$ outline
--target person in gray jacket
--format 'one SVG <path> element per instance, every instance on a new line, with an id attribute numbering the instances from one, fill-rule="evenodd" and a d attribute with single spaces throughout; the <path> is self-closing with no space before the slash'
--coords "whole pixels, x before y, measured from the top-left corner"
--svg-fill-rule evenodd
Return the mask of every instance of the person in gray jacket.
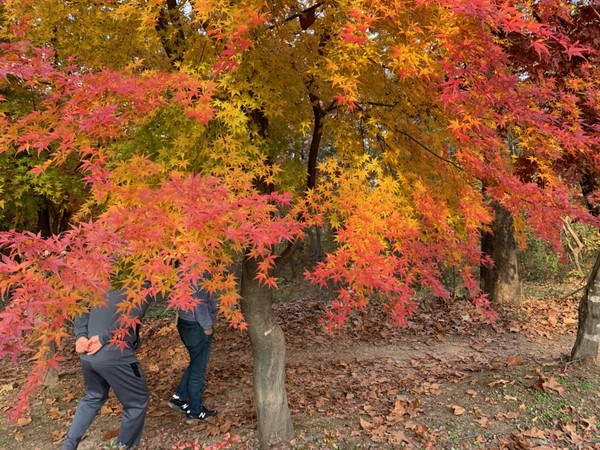
<path id="1" fill-rule="evenodd" d="M 124 290 L 110 290 L 106 297 L 106 305 L 91 308 L 89 312 L 84 313 L 76 317 L 74 323 L 76 342 L 76 350 L 79 354 L 85 387 L 85 395 L 80 401 L 65 440 L 62 445 L 61 450 L 73 450 L 77 448 L 81 439 L 93 421 L 108 397 L 109 389 L 112 388 L 115 395 L 124 408 L 117 443 L 127 449 L 138 447 L 140 442 L 149 398 L 147 384 L 143 370 L 133 351 L 139 346 L 138 326 L 131 330 L 124 340 L 126 345 L 122 349 L 109 343 L 115 330 L 122 328 L 119 318 L 118 305 L 126 299 Z M 142 318 L 149 306 L 150 299 L 146 299 L 144 303 L 127 314 L 132 317 Z"/>
<path id="2" fill-rule="evenodd" d="M 171 408 L 186 415 L 186 423 L 191 424 L 217 415 L 217 411 L 208 409 L 203 404 L 203 398 L 206 379 L 206 371 L 214 332 L 213 326 L 217 319 L 218 308 L 214 296 L 194 285 L 192 297 L 199 300 L 198 304 L 191 310 L 178 309 L 177 328 L 181 339 L 189 353 L 190 361 L 174 394 L 167 403 Z"/>

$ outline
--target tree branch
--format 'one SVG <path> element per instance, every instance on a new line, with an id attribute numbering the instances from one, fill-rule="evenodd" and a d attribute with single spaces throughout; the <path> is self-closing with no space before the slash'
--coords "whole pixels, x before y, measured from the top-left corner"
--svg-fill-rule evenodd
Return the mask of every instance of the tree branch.
<path id="1" fill-rule="evenodd" d="M 454 162 L 438 154 L 434 151 L 405 131 L 395 129 L 397 130 L 394 131 L 403 135 L 408 138 L 415 143 L 420 147 L 435 157 L 453 166 L 461 171 L 465 170 Z"/>
<path id="2" fill-rule="evenodd" d="M 164 49 L 172 65 L 183 62 L 183 45 L 185 41 L 185 35 L 183 29 L 183 25 L 179 13 L 177 2 L 176 0 L 166 0 L 165 6 L 161 8 L 158 20 L 155 26 L 155 29 L 159 35 Z M 170 25 L 176 28 L 173 39 L 169 39 L 168 33 Z"/>

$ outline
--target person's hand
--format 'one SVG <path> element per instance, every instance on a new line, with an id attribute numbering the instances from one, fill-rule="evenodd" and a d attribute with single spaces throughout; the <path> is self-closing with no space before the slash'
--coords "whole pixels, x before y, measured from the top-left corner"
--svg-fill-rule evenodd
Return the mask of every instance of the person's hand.
<path id="1" fill-rule="evenodd" d="M 87 351 L 88 355 L 92 355 L 99 351 L 102 347 L 102 345 L 100 341 L 99 342 L 99 337 L 100 336 L 96 335 L 92 337 L 91 337 L 88 342 L 88 346 Z"/>
<path id="2" fill-rule="evenodd" d="M 213 331 L 212 327 L 208 329 L 204 329 L 204 334 L 207 335 L 212 335 L 213 333 Z"/>
<path id="3" fill-rule="evenodd" d="M 80 353 L 84 353 L 88 351 L 88 345 L 89 341 L 87 337 L 83 336 L 80 336 L 76 341 L 75 349 L 77 353 L 82 354 Z"/>

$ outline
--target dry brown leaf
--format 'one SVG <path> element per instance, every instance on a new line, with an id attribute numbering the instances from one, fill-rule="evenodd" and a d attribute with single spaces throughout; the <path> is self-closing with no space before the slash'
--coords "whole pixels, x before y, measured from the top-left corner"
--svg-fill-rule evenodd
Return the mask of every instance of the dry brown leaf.
<path id="1" fill-rule="evenodd" d="M 491 423 L 490 419 L 486 417 L 482 417 L 482 418 L 476 420 L 476 421 L 482 428 L 486 428 L 486 429 L 490 427 Z"/>
<path id="2" fill-rule="evenodd" d="M 498 384 L 508 384 L 509 382 L 508 380 L 500 379 L 499 379 L 489 383 L 488 382 L 488 386 L 491 387 L 492 387 Z"/>
<path id="3" fill-rule="evenodd" d="M 107 441 L 117 437 L 119 434 L 119 429 L 117 428 L 118 429 L 111 430 L 104 433 L 103 438 L 104 441 Z"/>
<path id="4" fill-rule="evenodd" d="M 513 442 L 517 444 L 519 449 L 529 450 L 533 447 L 532 446 L 528 441 L 522 434 L 513 433 L 510 437 Z"/>
<path id="5" fill-rule="evenodd" d="M 417 398 L 412 398 L 414 399 L 409 399 L 407 403 L 407 409 L 406 409 L 408 413 L 411 418 L 416 417 L 421 410 L 421 404 L 419 399 Z"/>
<path id="6" fill-rule="evenodd" d="M 32 422 L 32 418 L 30 417 L 22 417 L 17 420 L 17 426 L 22 427 Z"/>
<path id="7" fill-rule="evenodd" d="M 62 414 L 58 407 L 52 407 L 48 410 L 47 414 L 49 417 L 55 420 L 59 419 Z"/>
<path id="8" fill-rule="evenodd" d="M 522 357 L 517 355 L 515 356 L 509 357 L 506 361 L 506 365 L 509 366 L 519 366 L 524 364 L 524 361 Z"/>
<path id="9" fill-rule="evenodd" d="M 66 428 L 63 430 L 55 430 L 51 432 L 52 441 L 56 444 L 62 442 L 66 436 L 67 432 Z"/>
<path id="10" fill-rule="evenodd" d="M 396 400 L 394 404 L 394 408 L 392 412 L 392 414 L 399 415 L 401 416 L 407 413 L 404 402 L 400 400 Z"/>
<path id="11" fill-rule="evenodd" d="M 69 392 L 62 398 L 63 401 L 68 403 L 75 399 L 76 397 L 75 393 Z"/>
<path id="12" fill-rule="evenodd" d="M 474 398 L 475 397 L 478 395 L 477 391 L 471 390 L 467 390 L 466 393 L 472 397 Z"/>
<path id="13" fill-rule="evenodd" d="M 389 434 L 389 443 L 399 445 L 403 442 L 408 443 L 410 442 L 403 431 L 398 430 L 390 433 Z"/>
<path id="14" fill-rule="evenodd" d="M 394 408 L 387 417 L 387 420 L 392 423 L 401 421 L 402 420 L 404 415 L 408 414 L 405 407 L 404 402 L 397 400 L 396 402 L 395 400 Z"/>
<path id="15" fill-rule="evenodd" d="M 553 377 L 550 378 L 550 379 L 542 383 L 542 385 L 544 388 L 552 390 L 556 392 L 560 395 L 564 395 L 564 389 L 557 380 Z"/>
<path id="16" fill-rule="evenodd" d="M 521 433 L 523 435 L 529 437 L 543 439 L 545 438 L 545 432 L 536 427 L 534 427 L 529 430 L 526 430 Z"/>
<path id="17" fill-rule="evenodd" d="M 372 423 L 362 418 L 360 418 L 360 422 L 361 428 L 367 431 L 374 429 Z"/>
<path id="18" fill-rule="evenodd" d="M 227 433 L 230 429 L 232 424 L 231 421 L 227 420 L 226 420 L 221 424 L 219 425 L 219 429 L 220 433 Z"/>
<path id="19" fill-rule="evenodd" d="M 596 422 L 596 418 L 594 415 L 593 417 L 587 418 L 582 418 L 581 421 L 586 425 L 582 427 L 584 428 L 583 429 L 587 431 L 595 430 L 597 429 Z"/>
<path id="20" fill-rule="evenodd" d="M 465 408 L 462 407 L 458 405 L 447 405 L 453 410 L 453 414 L 457 416 L 462 415 L 466 412 Z"/>
<path id="21" fill-rule="evenodd" d="M 515 411 L 510 411 L 504 415 L 507 419 L 515 419 L 519 417 L 520 415 L 520 413 Z"/>
<path id="22" fill-rule="evenodd" d="M 566 424 L 565 424 L 563 428 L 565 432 L 569 435 L 570 440 L 575 444 L 581 444 L 584 440 L 578 433 L 576 424 L 570 422 Z"/>
<path id="23" fill-rule="evenodd" d="M 418 424 L 413 430 L 417 436 L 424 436 L 429 430 L 429 429 L 426 425 L 422 424 Z"/>

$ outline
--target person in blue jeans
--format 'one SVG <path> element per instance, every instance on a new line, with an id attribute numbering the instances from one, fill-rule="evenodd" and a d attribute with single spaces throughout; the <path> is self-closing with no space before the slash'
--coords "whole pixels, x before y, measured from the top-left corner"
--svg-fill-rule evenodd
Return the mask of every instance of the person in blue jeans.
<path id="1" fill-rule="evenodd" d="M 199 300 L 198 304 L 191 310 L 178 309 L 177 328 L 181 339 L 189 354 L 190 361 L 174 394 L 167 403 L 171 408 L 186 415 L 186 423 L 191 424 L 217 415 L 217 411 L 208 409 L 203 404 L 204 389 L 206 381 L 206 373 L 214 332 L 213 327 L 217 319 L 218 308 L 214 296 L 199 287 L 193 286 L 194 292 L 192 297 Z"/>

